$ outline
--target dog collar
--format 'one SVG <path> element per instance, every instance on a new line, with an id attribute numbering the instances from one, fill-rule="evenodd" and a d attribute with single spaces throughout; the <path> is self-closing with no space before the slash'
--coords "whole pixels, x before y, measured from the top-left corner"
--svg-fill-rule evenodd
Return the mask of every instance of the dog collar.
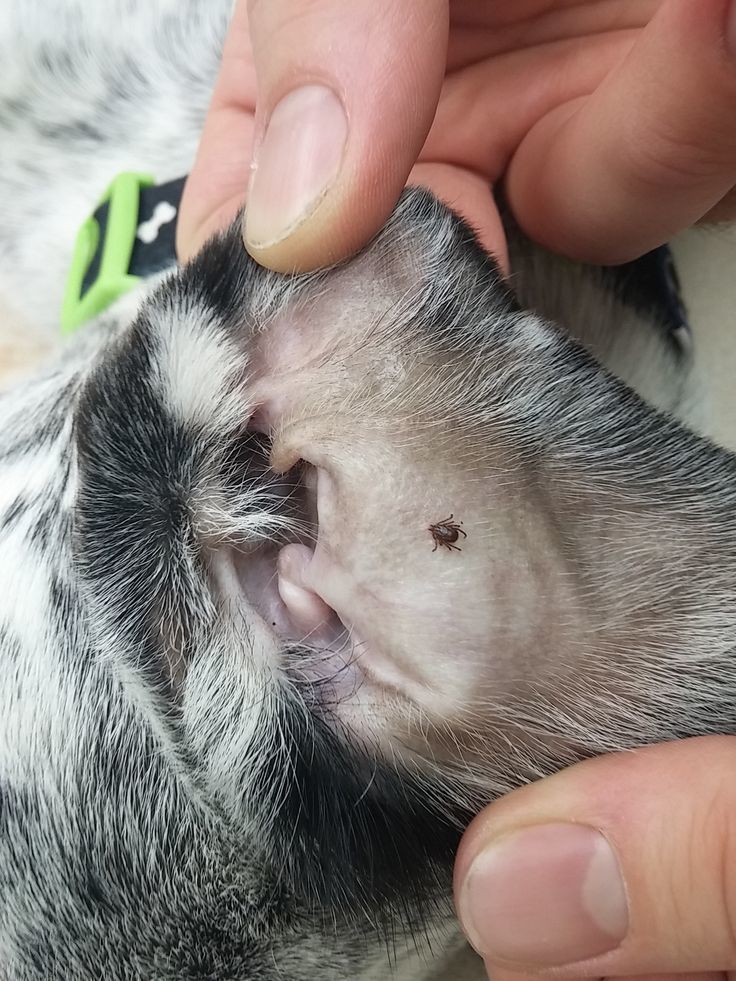
<path id="1" fill-rule="evenodd" d="M 61 325 L 63 334 L 71 334 L 83 324 L 101 313 L 144 278 L 173 267 L 176 263 L 175 241 L 178 212 L 186 177 L 158 185 L 146 174 L 125 172 L 118 175 L 109 186 L 95 211 L 84 223 L 78 232 L 63 299 Z"/>

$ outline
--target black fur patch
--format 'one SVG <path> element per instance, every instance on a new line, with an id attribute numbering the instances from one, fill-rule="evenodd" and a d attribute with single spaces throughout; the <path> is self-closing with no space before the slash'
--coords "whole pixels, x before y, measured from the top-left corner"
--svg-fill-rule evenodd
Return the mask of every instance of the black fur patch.
<path id="1" fill-rule="evenodd" d="M 442 907 L 450 893 L 451 869 L 462 832 L 479 808 L 481 802 L 458 781 L 446 780 L 439 795 L 436 779 L 401 764 L 393 765 L 359 745 L 334 722 L 323 721 L 316 706 L 312 720 L 307 724 L 303 709 L 284 699 L 281 703 L 280 731 L 286 734 L 285 747 L 262 767 L 252 790 L 253 800 L 280 801 L 272 830 L 273 865 L 304 907 L 317 915 L 364 924 L 368 909 L 379 932 L 392 929 L 391 922 L 397 913 L 404 928 L 420 930 L 434 913 L 449 911 Z M 284 785 L 283 773 L 290 774 Z"/>
<path id="2" fill-rule="evenodd" d="M 28 499 L 19 495 L 13 501 L 4 513 L 0 519 L 0 530 L 6 531 L 9 530 L 27 513 L 30 503 Z"/>
<path id="3" fill-rule="evenodd" d="M 197 476 L 196 435 L 174 420 L 161 400 L 160 388 L 153 377 L 154 352 L 150 335 L 140 324 L 119 340 L 114 357 L 107 357 L 92 375 L 81 398 L 76 423 L 80 480 L 75 543 L 80 565 L 100 609 L 104 609 L 109 627 L 128 639 L 130 650 L 138 652 L 136 660 L 157 688 L 165 677 L 160 658 L 163 611 L 180 618 L 181 635 L 185 637 L 191 633 L 186 602 L 192 564 L 197 565 L 196 547 L 190 523 L 189 498 Z"/>

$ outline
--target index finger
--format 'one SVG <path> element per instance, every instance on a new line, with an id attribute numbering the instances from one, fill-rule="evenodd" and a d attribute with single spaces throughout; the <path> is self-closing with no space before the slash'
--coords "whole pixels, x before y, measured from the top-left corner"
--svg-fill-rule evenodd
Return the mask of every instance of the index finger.
<path id="1" fill-rule="evenodd" d="M 208 238 L 231 222 L 243 204 L 250 172 L 255 124 L 256 81 L 252 55 L 246 4 L 242 2 L 237 5 L 224 43 L 221 65 L 192 170 L 185 184 L 177 230 L 177 253 L 182 262 L 194 255 Z"/>
<path id="2" fill-rule="evenodd" d="M 612 263 L 627 261 L 659 245 L 706 215 L 736 183 L 736 21 L 730 0 L 670 0 L 659 9 L 624 60 L 592 95 L 561 107 L 536 124 L 515 153 L 508 170 L 507 185 L 510 204 L 526 233 L 551 249 L 587 262 Z"/>

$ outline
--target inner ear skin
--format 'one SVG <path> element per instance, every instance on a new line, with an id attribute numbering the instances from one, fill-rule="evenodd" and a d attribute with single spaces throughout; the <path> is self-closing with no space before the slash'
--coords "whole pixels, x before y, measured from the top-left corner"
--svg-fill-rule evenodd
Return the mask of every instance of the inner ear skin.
<path id="1" fill-rule="evenodd" d="M 286 602 L 298 605 L 293 617 L 317 632 L 333 609 L 348 632 L 358 683 L 351 681 L 339 710 L 361 737 L 375 739 L 392 753 L 392 733 L 400 733 L 400 748 L 420 752 L 428 746 L 445 757 L 451 730 L 468 745 L 475 743 L 479 722 L 492 704 L 521 694 L 528 684 L 539 685 L 559 649 L 575 640 L 579 605 L 557 559 L 555 534 L 544 511 L 530 506 L 523 461 L 506 434 L 507 421 L 483 420 L 504 397 L 500 385 L 488 385 L 520 351 L 508 352 L 494 337 L 510 330 L 498 316 L 472 324 L 464 319 L 472 309 L 464 292 L 452 307 L 448 288 L 440 284 L 441 307 L 435 307 L 432 281 L 425 281 L 426 297 L 417 303 L 414 283 L 414 319 L 396 320 L 397 289 L 388 276 L 375 300 L 375 280 L 370 280 L 372 301 L 357 303 L 366 280 L 348 268 L 336 273 L 333 288 L 280 317 L 259 337 L 255 362 L 269 371 L 255 380 L 250 398 L 257 407 L 257 424 L 270 426 L 272 467 L 283 472 L 302 458 L 317 477 L 318 536 L 311 561 L 304 555 L 286 574 Z M 462 524 L 462 546 L 437 550 L 432 528 L 452 513 Z M 482 286 L 491 292 L 485 307 L 498 308 L 489 266 Z M 561 625 L 558 610 L 567 610 Z"/>

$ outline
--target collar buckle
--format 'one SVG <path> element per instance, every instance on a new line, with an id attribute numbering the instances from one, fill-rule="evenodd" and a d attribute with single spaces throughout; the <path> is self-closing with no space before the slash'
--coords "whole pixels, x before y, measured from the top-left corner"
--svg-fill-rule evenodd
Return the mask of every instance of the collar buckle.
<path id="1" fill-rule="evenodd" d="M 71 334 L 87 321 L 101 313 L 118 298 L 137 284 L 142 277 L 130 274 L 130 265 L 138 227 L 141 190 L 154 184 L 153 178 L 142 173 L 124 172 L 115 177 L 102 197 L 96 212 L 85 221 L 78 232 L 63 299 L 61 319 L 62 335 Z"/>

